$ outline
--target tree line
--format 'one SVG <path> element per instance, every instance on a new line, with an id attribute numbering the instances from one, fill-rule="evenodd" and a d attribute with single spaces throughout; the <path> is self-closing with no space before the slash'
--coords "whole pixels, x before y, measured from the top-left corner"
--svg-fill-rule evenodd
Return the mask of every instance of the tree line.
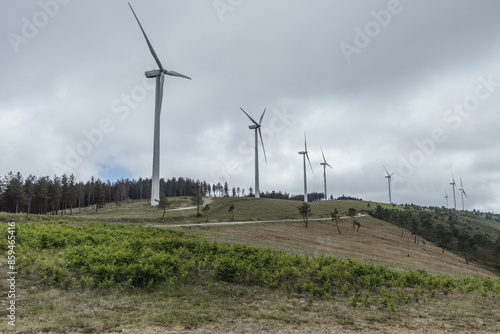
<path id="1" fill-rule="evenodd" d="M 78 181 L 74 175 L 36 176 L 31 175 L 24 177 L 19 173 L 10 172 L 0 180 L 0 211 L 13 213 L 44 214 L 72 214 L 74 210 L 80 210 L 84 207 L 96 206 L 96 210 L 106 204 L 114 204 L 118 205 L 122 202 L 132 200 L 145 200 L 151 197 L 151 178 L 127 179 L 122 179 L 112 182 L 108 180 L 104 181 L 93 177 L 86 182 Z M 167 197 L 184 196 L 193 196 L 199 190 L 202 196 L 218 197 L 229 196 L 253 196 L 252 188 L 247 195 L 244 190 L 237 187 L 230 189 L 227 183 L 210 184 L 205 181 L 182 177 L 166 179 L 160 179 L 160 194 Z"/>
<path id="2" fill-rule="evenodd" d="M 370 210 L 370 215 L 376 218 L 390 222 L 401 228 L 401 237 L 405 237 L 404 233 L 409 231 L 410 235 L 406 235 L 407 238 L 411 238 L 415 244 L 421 237 L 436 244 L 442 248 L 442 253 L 446 250 L 462 255 L 467 263 L 472 258 L 476 261 L 496 270 L 500 272 L 500 259 L 497 254 L 500 254 L 500 235 L 496 236 L 482 232 L 473 226 L 473 222 L 467 215 L 476 216 L 476 214 L 467 212 L 461 213 L 451 209 L 441 208 L 431 208 L 424 210 L 418 207 L 412 208 L 408 207 L 404 210 L 387 209 L 378 205 L 375 210 Z"/>
<path id="3" fill-rule="evenodd" d="M 10 172 L 0 180 L 0 211 L 15 213 L 23 212 L 30 214 L 72 214 L 73 210 L 95 205 L 97 210 L 106 204 L 113 203 L 117 205 L 121 202 L 131 200 L 146 200 L 151 198 L 151 178 L 127 179 L 121 179 L 114 182 L 108 180 L 104 181 L 93 177 L 86 182 L 78 181 L 74 175 L 35 176 L 31 174 L 24 178 L 20 172 L 15 173 Z M 184 177 L 160 179 L 160 194 L 166 197 L 187 196 L 194 196 L 199 188 L 201 196 L 218 197 L 255 197 L 253 188 L 249 187 L 247 193 L 244 188 L 236 187 L 230 188 L 227 182 L 223 184 L 219 182 L 211 184 L 207 182 Z M 293 195 L 286 192 L 274 191 L 260 192 L 260 198 L 285 199 L 303 201 L 304 195 Z M 324 193 L 313 192 L 308 194 L 308 202 L 324 200 Z M 356 199 L 358 198 L 343 195 L 336 199 Z"/>

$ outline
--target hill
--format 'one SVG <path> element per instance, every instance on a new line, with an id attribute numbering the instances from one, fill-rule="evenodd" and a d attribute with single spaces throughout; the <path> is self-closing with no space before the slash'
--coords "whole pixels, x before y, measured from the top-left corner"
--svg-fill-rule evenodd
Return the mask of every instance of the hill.
<path id="1" fill-rule="evenodd" d="M 467 265 L 463 258 L 420 238 L 417 245 L 408 230 L 371 216 L 355 216 L 361 227 L 353 229 L 351 216 L 339 220 L 340 235 L 329 213 L 334 208 L 346 213 L 350 208 L 368 212 L 368 203 L 359 201 L 334 201 L 311 203 L 313 216 L 306 229 L 297 209 L 301 202 L 247 198 L 215 198 L 205 203 L 209 205 L 208 215 L 197 216 L 189 198 L 173 198 L 164 223 L 160 224 L 163 211 L 144 202 L 124 203 L 122 207 L 104 207 L 98 212 L 89 207 L 78 214 L 59 216 L 0 215 L 0 227 L 6 241 L 7 221 L 14 219 L 17 223 L 15 232 L 17 264 L 16 301 L 20 315 L 18 333 L 48 332 L 105 333 L 208 333 L 217 332 L 304 333 L 358 332 L 381 333 L 444 333 L 497 333 L 500 329 L 500 279 L 473 261 Z M 481 221 L 460 216 L 456 224 L 460 230 L 468 218 L 470 227 L 482 229 Z M 230 225 L 200 225 L 207 220 L 211 223 L 244 221 L 249 223 Z M 421 217 L 416 208 L 399 208 L 401 212 L 411 212 L 412 217 Z M 0 267 L 3 272 L 8 272 L 8 259 L 2 258 Z M 445 223 L 436 212 L 431 224 Z M 8 281 L 2 280 L 1 286 L 8 291 Z M 0 245 L 5 254 L 9 249 L 5 243 Z M 10 329 L 3 322 L 0 331 Z M 496 226 L 485 226 L 494 233 Z M 8 316 L 5 307 L 0 315 Z M 369 203 L 372 211 L 377 203 Z"/>

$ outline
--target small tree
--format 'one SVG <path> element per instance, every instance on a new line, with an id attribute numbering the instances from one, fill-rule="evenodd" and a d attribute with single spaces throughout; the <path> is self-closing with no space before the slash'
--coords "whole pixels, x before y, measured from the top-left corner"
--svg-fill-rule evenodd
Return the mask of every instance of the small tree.
<path id="1" fill-rule="evenodd" d="M 299 211 L 299 212 L 302 216 L 306 229 L 308 226 L 308 216 L 312 215 L 310 205 L 306 202 L 305 201 L 302 205 L 297 207 Z"/>
<path id="2" fill-rule="evenodd" d="M 234 211 L 235 207 L 234 204 L 231 204 L 228 211 L 231 212 L 232 216 L 232 220 L 234 221 Z"/>
<path id="3" fill-rule="evenodd" d="M 467 257 L 467 252 L 471 247 L 471 239 L 468 234 L 462 233 L 458 236 L 457 240 L 458 242 L 458 250 L 462 251 L 467 265 L 468 263 L 469 265 L 468 255 Z"/>
<path id="4" fill-rule="evenodd" d="M 102 181 L 98 180 L 95 182 L 94 191 L 94 199 L 96 207 L 96 212 L 98 212 L 98 209 L 104 207 L 105 203 L 105 198 Z"/>
<path id="5" fill-rule="evenodd" d="M 163 196 L 165 195 L 160 195 L 160 200 L 156 200 L 158 203 L 158 207 L 159 209 L 163 209 L 163 213 L 161 221 L 162 224 L 164 222 L 164 218 L 166 211 L 167 206 L 168 208 L 169 203 L 167 197 Z"/>
<path id="6" fill-rule="evenodd" d="M 442 253 L 444 253 L 445 247 L 451 242 L 452 236 L 450 232 L 446 227 L 441 224 L 439 224 L 435 227 L 435 231 L 438 242 L 438 246 L 442 247 Z"/>
<path id="7" fill-rule="evenodd" d="M 356 219 L 354 222 L 354 223 L 357 227 L 357 232 L 359 232 L 359 229 L 361 225 Z"/>
<path id="8" fill-rule="evenodd" d="M 208 212 L 210 208 L 211 207 L 207 204 L 202 208 L 202 212 L 205 213 L 206 217 L 206 221 L 208 222 Z"/>
<path id="9" fill-rule="evenodd" d="M 417 236 L 420 232 L 420 229 L 418 221 L 414 218 L 413 217 L 411 223 L 410 227 L 410 231 L 414 236 L 414 243 L 417 243 L 418 245 Z"/>
<path id="10" fill-rule="evenodd" d="M 356 216 L 357 210 L 353 208 L 349 208 L 348 211 L 348 216 L 352 217 L 353 223 L 353 230 L 355 227 L 355 219 L 354 217 Z"/>
<path id="11" fill-rule="evenodd" d="M 339 220 L 338 214 L 339 212 L 337 208 L 335 208 L 333 212 L 332 210 L 330 213 L 332 218 L 332 222 L 334 220 L 336 224 L 337 229 L 339 234 L 341 234 L 341 232 L 338 225 L 338 218 Z"/>
<path id="12" fill-rule="evenodd" d="M 397 226 L 401 228 L 401 238 L 405 237 L 404 236 L 404 229 L 408 222 L 408 217 L 404 214 L 399 214 L 397 220 Z"/>
<path id="13" fill-rule="evenodd" d="M 202 205 L 203 200 L 201 192 L 201 188 L 199 183 L 197 183 L 194 188 L 194 192 L 195 192 L 194 196 L 192 198 L 192 205 L 196 205 L 197 209 L 197 217 L 200 217 L 201 215 L 199 211 L 200 207 L 201 203 Z"/>

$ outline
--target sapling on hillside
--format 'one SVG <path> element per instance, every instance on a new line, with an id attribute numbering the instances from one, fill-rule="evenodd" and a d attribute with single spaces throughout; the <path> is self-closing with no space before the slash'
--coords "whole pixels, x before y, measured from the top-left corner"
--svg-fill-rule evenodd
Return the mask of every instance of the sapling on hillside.
<path id="1" fill-rule="evenodd" d="M 154 201 L 158 202 L 158 207 L 159 209 L 163 209 L 163 213 L 161 221 L 162 224 L 164 222 L 164 218 L 166 211 L 167 206 L 168 208 L 169 203 L 167 199 L 164 195 L 160 195 L 160 200 L 156 200 Z"/>
<path id="2" fill-rule="evenodd" d="M 230 213 L 231 211 L 232 217 L 233 222 L 234 220 L 234 211 L 235 207 L 234 204 L 231 204 L 228 210 Z"/>
<path id="3" fill-rule="evenodd" d="M 297 208 L 302 216 L 306 229 L 308 226 L 308 216 L 312 215 L 310 206 L 308 203 L 304 202 L 302 205 L 297 207 Z"/>
<path id="4" fill-rule="evenodd" d="M 208 222 L 208 212 L 210 208 L 211 207 L 207 204 L 202 208 L 202 212 L 205 213 L 206 217 L 206 221 Z"/>
<path id="5" fill-rule="evenodd" d="M 339 216 L 338 215 L 339 212 L 337 208 L 335 208 L 333 212 L 332 210 L 330 213 L 333 221 L 334 220 L 335 220 L 336 226 L 339 234 L 341 234 L 341 232 L 338 225 Z"/>
<path id="6" fill-rule="evenodd" d="M 353 223 L 353 230 L 355 227 L 355 219 L 354 217 L 356 216 L 357 210 L 353 208 L 349 208 L 348 211 L 348 216 L 352 217 Z"/>

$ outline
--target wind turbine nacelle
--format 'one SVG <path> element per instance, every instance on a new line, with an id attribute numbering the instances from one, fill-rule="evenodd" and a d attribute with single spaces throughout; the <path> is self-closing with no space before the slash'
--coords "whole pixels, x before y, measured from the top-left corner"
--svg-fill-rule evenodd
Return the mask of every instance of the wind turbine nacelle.
<path id="1" fill-rule="evenodd" d="M 298 152 L 298 154 L 305 154 L 309 153 L 305 151 L 302 151 Z"/>
<path id="2" fill-rule="evenodd" d="M 250 124 L 249 129 L 256 129 L 260 127 L 256 125 L 255 125 L 251 125 Z"/>
<path id="3" fill-rule="evenodd" d="M 145 76 L 148 78 L 154 78 L 158 76 L 160 76 L 161 72 L 161 70 L 157 69 L 156 70 L 152 70 L 148 71 L 145 72 Z"/>

